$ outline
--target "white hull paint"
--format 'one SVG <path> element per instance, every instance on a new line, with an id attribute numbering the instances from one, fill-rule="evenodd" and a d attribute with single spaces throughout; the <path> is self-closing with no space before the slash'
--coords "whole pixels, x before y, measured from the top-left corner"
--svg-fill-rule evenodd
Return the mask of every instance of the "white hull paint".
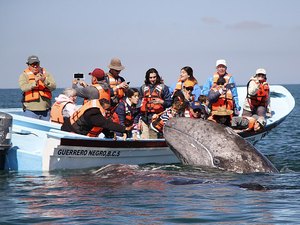
<path id="1" fill-rule="evenodd" d="M 132 165 L 153 163 L 164 164 L 179 163 L 179 161 L 173 153 L 168 147 L 163 139 L 153 140 L 125 140 L 127 141 L 119 140 L 115 141 L 101 138 L 91 138 L 80 135 L 60 131 L 60 125 L 49 122 L 42 121 L 21 116 L 21 109 L 0 109 L 1 112 L 8 113 L 13 116 L 12 139 L 12 148 L 7 152 L 5 168 L 9 170 L 28 171 L 49 171 L 63 169 L 81 169 L 94 167 L 98 167 L 110 164 L 132 164 Z M 265 131 L 258 133 L 241 133 L 241 135 L 251 143 L 255 143 L 265 136 L 269 131 L 281 123 L 291 112 L 295 105 L 294 99 L 290 92 L 282 86 L 278 85 L 272 85 L 271 90 L 272 118 L 268 119 Z M 238 91 L 241 104 L 247 91 L 245 87 L 238 87 Z"/>

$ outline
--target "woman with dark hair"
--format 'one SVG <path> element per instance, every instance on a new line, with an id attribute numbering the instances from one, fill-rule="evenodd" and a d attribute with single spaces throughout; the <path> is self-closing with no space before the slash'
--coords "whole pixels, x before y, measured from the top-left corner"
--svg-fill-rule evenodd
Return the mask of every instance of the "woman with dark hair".
<path id="1" fill-rule="evenodd" d="M 169 91 L 169 87 L 164 84 L 163 83 L 160 76 L 158 72 L 155 68 L 150 68 L 146 73 L 145 78 L 144 85 L 141 86 L 140 91 L 141 101 L 141 105 L 140 112 L 141 110 L 142 130 L 143 130 L 142 135 L 142 139 L 150 139 L 148 138 L 154 139 L 158 138 L 157 133 L 149 129 L 149 126 L 152 120 L 152 116 L 159 113 L 163 112 L 167 108 L 171 106 L 172 102 L 171 94 Z"/>
<path id="2" fill-rule="evenodd" d="M 200 96 L 202 92 L 197 80 L 194 76 L 193 74 L 193 70 L 190 66 L 186 66 L 181 69 L 179 78 L 177 83 L 176 84 L 172 90 L 171 88 L 171 92 L 174 93 L 177 91 L 181 91 L 184 93 L 190 93 L 184 95 L 189 96 L 187 100 L 192 101 L 196 100 Z"/>
<path id="3" fill-rule="evenodd" d="M 140 111 L 138 107 L 137 106 L 139 99 L 139 93 L 138 89 L 134 88 L 129 88 L 125 93 L 125 99 L 120 101 L 115 111 L 118 116 L 120 124 L 126 126 L 131 132 L 128 133 L 128 138 L 134 137 L 133 138 L 135 139 L 139 137 L 140 133 L 140 127 L 139 123 L 140 115 Z M 118 136 L 123 136 L 123 134 L 121 133 L 117 133 Z"/>

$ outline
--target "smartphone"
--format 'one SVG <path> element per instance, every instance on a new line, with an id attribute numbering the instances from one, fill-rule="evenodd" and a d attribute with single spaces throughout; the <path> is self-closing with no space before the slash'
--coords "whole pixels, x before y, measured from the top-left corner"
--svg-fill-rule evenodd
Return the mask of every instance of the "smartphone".
<path id="1" fill-rule="evenodd" d="M 81 80 L 79 79 L 84 79 L 84 74 L 82 73 L 75 73 L 73 77 L 75 78 L 73 79 Z"/>

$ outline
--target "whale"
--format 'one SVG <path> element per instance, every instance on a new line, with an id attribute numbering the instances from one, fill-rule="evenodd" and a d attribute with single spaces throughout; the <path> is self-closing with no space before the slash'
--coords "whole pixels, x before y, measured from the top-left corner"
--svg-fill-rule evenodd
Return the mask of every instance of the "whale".
<path id="1" fill-rule="evenodd" d="M 278 173 L 278 171 L 274 165 L 257 149 L 249 142 L 240 136 L 231 128 L 208 120 L 187 118 L 183 117 L 175 117 L 166 122 L 163 129 L 164 137 L 168 145 L 183 165 L 187 165 L 211 168 L 215 168 L 229 172 L 242 173 Z"/>

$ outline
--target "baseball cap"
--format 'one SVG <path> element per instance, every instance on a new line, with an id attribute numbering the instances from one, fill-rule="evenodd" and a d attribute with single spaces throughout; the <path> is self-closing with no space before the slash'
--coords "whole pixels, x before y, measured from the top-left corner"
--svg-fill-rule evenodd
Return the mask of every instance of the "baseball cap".
<path id="1" fill-rule="evenodd" d="M 262 68 L 260 68 L 256 70 L 256 74 L 262 74 L 266 75 L 266 70 Z"/>
<path id="2" fill-rule="evenodd" d="M 220 59 L 216 61 L 216 67 L 220 65 L 222 65 L 227 66 L 226 61 L 227 60 L 221 59 Z"/>
<path id="3" fill-rule="evenodd" d="M 27 64 L 29 65 L 35 63 L 40 63 L 40 61 L 38 57 L 34 55 L 30 56 L 29 56 L 27 60 Z"/>
<path id="4" fill-rule="evenodd" d="M 103 80 L 105 76 L 105 72 L 101 69 L 100 68 L 96 68 L 92 71 L 94 72 L 91 72 L 88 74 L 95 77 L 99 80 Z"/>

